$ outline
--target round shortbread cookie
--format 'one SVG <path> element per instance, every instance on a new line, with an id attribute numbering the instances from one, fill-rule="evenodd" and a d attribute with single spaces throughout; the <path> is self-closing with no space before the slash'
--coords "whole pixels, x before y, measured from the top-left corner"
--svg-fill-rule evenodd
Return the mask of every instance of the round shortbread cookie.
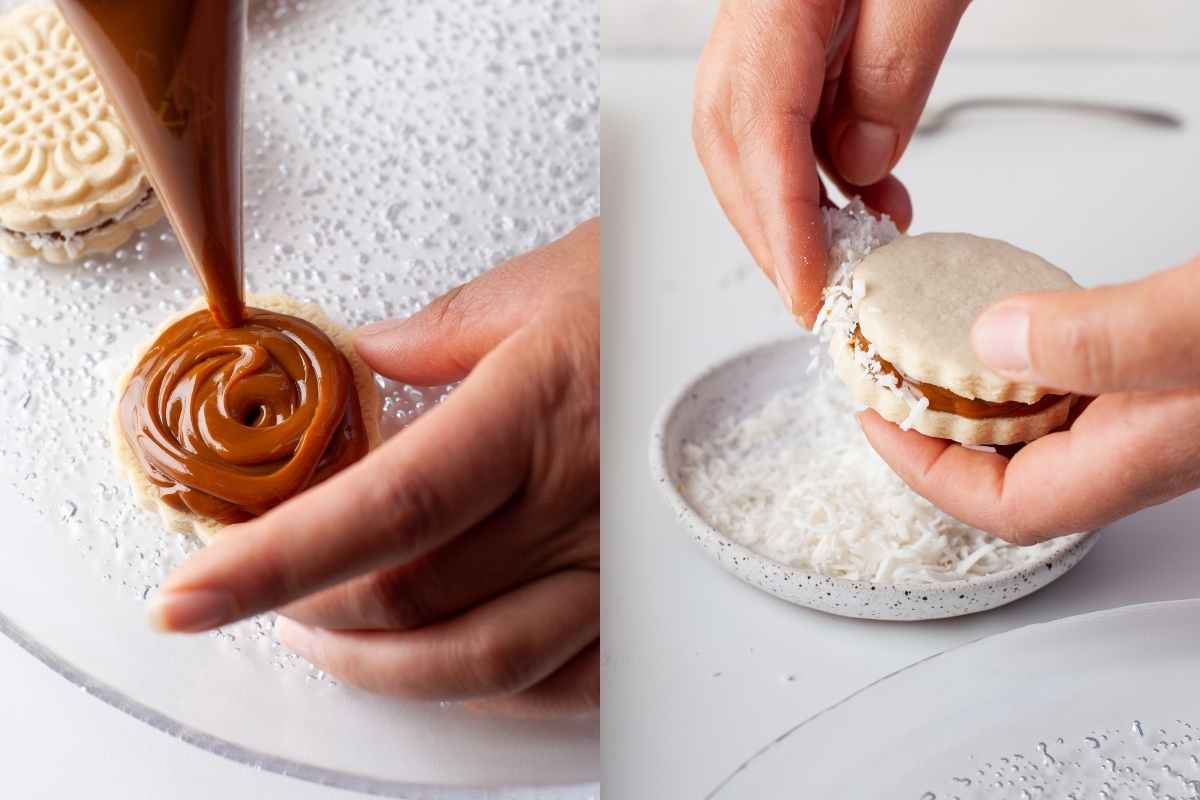
<path id="1" fill-rule="evenodd" d="M 832 342 L 830 348 L 837 375 L 849 389 L 856 402 L 874 410 L 889 421 L 898 424 L 909 421 L 912 429 L 931 437 L 946 439 L 969 445 L 1005 445 L 1031 441 L 1054 431 L 1065 423 L 1076 396 L 1068 395 L 1044 410 L 1023 416 L 976 419 L 927 408 L 911 418 L 912 407 L 894 392 L 882 386 L 862 368 L 855 358 L 852 345 L 845 342 Z"/>
<path id="2" fill-rule="evenodd" d="M 1016 401 L 1031 404 L 1054 391 L 1047 387 L 1012 382 L 987 368 L 976 356 L 971 344 L 971 329 L 979 315 L 992 304 L 1017 294 L 1079 288 L 1069 274 L 1034 254 L 998 240 L 957 233 L 932 233 L 900 238 L 871 252 L 854 268 L 853 283 L 861 285 L 861 296 L 855 300 L 859 328 L 880 356 L 908 378 L 947 389 L 960 397 L 995 402 Z"/>
<path id="3" fill-rule="evenodd" d="M 108 100 L 80 46 L 56 8 L 49 6 L 25 6 L 0 18 L 0 250 L 17 257 L 39 256 L 56 264 L 86 254 L 116 249 L 136 230 L 157 221 L 163 212 L 141 165 L 132 142 Z"/>
<path id="4" fill-rule="evenodd" d="M 109 434 L 118 472 L 129 481 L 135 499 L 144 510 L 157 512 L 169 530 L 197 536 L 207 543 L 227 526 L 210 519 L 173 508 L 161 500 L 157 488 L 145 474 L 137 457 L 125 437 L 120 422 L 119 407 L 121 398 L 135 369 L 147 351 L 165 330 L 179 320 L 205 307 L 202 299 L 186 310 L 168 319 L 132 357 L 129 367 L 117 381 Z M 279 294 L 269 295 L 252 295 L 246 298 L 246 306 L 300 318 L 320 328 L 347 358 L 351 366 L 370 448 L 375 449 L 382 440 L 380 428 L 382 400 L 373 372 L 353 350 L 351 332 L 328 318 L 321 308 Z"/>

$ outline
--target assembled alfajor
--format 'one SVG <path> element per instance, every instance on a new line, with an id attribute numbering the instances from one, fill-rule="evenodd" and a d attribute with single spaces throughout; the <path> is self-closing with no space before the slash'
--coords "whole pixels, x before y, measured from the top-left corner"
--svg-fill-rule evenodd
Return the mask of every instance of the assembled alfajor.
<path id="1" fill-rule="evenodd" d="M 138 229 L 154 224 L 163 213 L 134 148 L 76 39 L 53 6 L 25 6 L 0 18 L 0 251 L 14 257 L 39 257 L 51 263 L 63 263 L 88 254 L 114 251 Z"/>
<path id="2" fill-rule="evenodd" d="M 901 237 L 871 252 L 852 270 L 849 314 L 851 318 L 829 342 L 837 373 L 858 401 L 890 421 L 931 436 L 971 445 L 1003 445 L 1031 441 L 1060 427 L 1066 421 L 1075 398 L 1044 386 L 1014 382 L 990 370 L 977 358 L 971 344 L 971 330 L 979 314 L 994 303 L 1018 294 L 1078 288 L 1069 275 L 1038 256 L 1001 241 L 955 233 L 932 233 Z"/>

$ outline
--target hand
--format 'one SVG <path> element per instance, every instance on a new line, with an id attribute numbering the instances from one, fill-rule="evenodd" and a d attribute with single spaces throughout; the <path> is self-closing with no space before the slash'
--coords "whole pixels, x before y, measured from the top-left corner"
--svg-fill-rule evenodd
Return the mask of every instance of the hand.
<path id="1" fill-rule="evenodd" d="M 1011 459 L 968 449 L 897 428 L 870 411 L 861 416 L 862 426 L 873 447 L 913 489 L 962 521 L 1017 543 L 1027 544 L 1058 535 L 1095 528 L 1200 487 L 1200 264 L 1199 260 L 1127 285 L 1012 298 L 987 309 L 973 327 L 975 353 L 989 366 L 1010 378 L 1098 398 L 1084 407 L 1067 430 L 1048 435 L 1021 448 Z"/>
<path id="2" fill-rule="evenodd" d="M 345 682 L 376 692 L 420 698 L 473 700 L 475 706 L 520 715 L 554 715 L 592 712 L 599 700 L 599 222 L 591 220 L 557 243 L 516 259 L 449 293 L 406 321 L 381 323 L 358 332 L 355 348 L 369 365 L 389 378 L 417 385 L 438 385 L 466 379 L 446 400 L 357 464 L 254 521 L 231 528 L 167 579 L 153 607 L 152 619 L 164 630 L 195 632 L 281 607 L 278 632 L 283 643 Z"/>
<path id="3" fill-rule="evenodd" d="M 912 221 L 908 192 L 890 172 L 907 146 L 958 22 L 970 0 L 926 0 L 922 2 L 874 0 L 723 0 L 711 35 L 700 62 L 696 84 L 692 137 L 718 201 L 762 269 L 776 286 L 791 311 L 812 326 L 826 281 L 826 244 L 820 209 L 826 193 L 817 172 L 818 163 L 844 194 L 859 194 L 870 208 L 890 214 L 902 230 Z"/>

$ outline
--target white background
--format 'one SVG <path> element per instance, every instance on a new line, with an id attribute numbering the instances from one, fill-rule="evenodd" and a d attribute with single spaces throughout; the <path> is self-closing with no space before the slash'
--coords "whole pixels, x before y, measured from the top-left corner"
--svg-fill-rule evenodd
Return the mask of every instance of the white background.
<path id="1" fill-rule="evenodd" d="M 930 654 L 1002 630 L 1102 608 L 1200 595 L 1200 494 L 1148 511 L 1108 528 L 1088 559 L 1057 583 L 1008 607 L 971 617 L 928 623 L 878 623 L 838 618 L 785 604 L 724 574 L 682 531 L 651 481 L 647 464 L 648 434 L 658 405 L 706 366 L 750 345 L 794 331 L 794 325 L 724 219 L 691 150 L 688 113 L 695 52 L 636 50 L 610 51 L 602 68 L 605 235 L 605 716 L 605 791 L 614 798 L 701 798 L 752 753 L 791 726 L 878 678 Z M 1049 257 L 1089 284 L 1127 280 L 1200 254 L 1200 230 L 1194 220 L 1194 188 L 1200 177 L 1200 60 L 1182 53 L 1093 47 L 1037 53 L 1005 40 L 1018 53 L 981 56 L 958 48 L 942 73 L 931 104 L 982 94 L 1023 94 L 1117 100 L 1169 108 L 1186 116 L 1189 128 L 1177 134 L 1088 118 L 1040 113 L 982 113 L 963 117 L 941 136 L 916 140 L 897 171 L 915 196 L 915 230 L 962 230 L 1005 238 Z M 1012 654 L 1011 669 L 1027 674 L 1030 692 L 1038 691 L 1038 672 L 1055 666 Z M 1080 20 L 1064 11 L 1056 23 L 1064 41 L 1078 42 Z M 780 787 L 781 796 L 805 797 L 804 764 L 797 762 L 792 786 Z M 1088 19 L 1094 30 L 1117 30 L 1127 22 L 1120 11 L 1109 23 Z M 1159 28 L 1163 41 L 1181 43 L 1182 37 L 1169 24 Z M 1124 4 L 1088 3 L 1097 17 Z M 996 12 L 997 3 L 978 3 L 970 14 Z M 853 731 L 828 746 L 854 747 Z M 1187 35 L 1199 29 L 1193 9 Z"/>
<path id="2" fill-rule="evenodd" d="M 1017 52 L 1035 50 L 1087 52 L 1140 52 L 1161 54 L 1196 52 L 1200 21 L 1200 4 L 1190 0 L 1150 0 L 1134 3 L 1117 0 L 976 0 L 965 16 L 956 38 L 956 49 L 992 52 Z M 604 50 L 632 51 L 697 50 L 707 37 L 717 0 L 600 0 Z"/>

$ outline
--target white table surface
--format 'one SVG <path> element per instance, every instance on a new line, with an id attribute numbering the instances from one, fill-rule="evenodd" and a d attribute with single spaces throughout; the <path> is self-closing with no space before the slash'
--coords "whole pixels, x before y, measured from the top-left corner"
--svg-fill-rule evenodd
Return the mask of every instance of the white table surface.
<path id="1" fill-rule="evenodd" d="M 692 59 L 607 58 L 602 69 L 605 248 L 604 451 L 605 793 L 614 798 L 700 798 L 753 752 L 789 727 L 883 675 L 936 652 L 1005 629 L 1102 608 L 1200 595 L 1200 496 L 1194 495 L 1114 524 L 1079 568 L 1041 592 L 999 610 L 961 619 L 924 623 L 880 623 L 839 618 L 788 605 L 723 573 L 681 530 L 648 476 L 647 449 L 652 417 L 673 389 L 721 357 L 792 330 L 794 326 L 719 211 L 692 151 L 689 134 Z M 947 65 L 932 102 L 971 94 L 1025 92 L 1133 100 L 1172 107 L 1190 118 L 1189 130 L 1170 134 L 1079 118 L 1017 114 L 970 117 L 938 139 L 918 140 L 897 172 L 915 194 L 916 230 L 963 230 L 1006 238 L 1041 253 L 1091 284 L 1130 278 L 1200 253 L 1200 230 L 1193 209 L 1200 162 L 1195 156 L 1200 138 L 1200 62 L 1177 59 L 956 58 Z M 804 765 L 797 763 L 794 796 L 802 796 Z"/>
<path id="2" fill-rule="evenodd" d="M 1200 25 L 1200 5 L 1191 0 L 1148 0 L 1142 3 L 1099 3 L 1094 0 L 1004 0 L 1000 2 L 975 2 L 963 17 L 954 39 L 954 49 L 996 53 L 1065 52 L 1104 52 L 1193 54 L 1200 52 L 1194 33 Z M 607 52 L 641 52 L 698 51 L 708 36 L 719 0 L 602 0 L 600 11 L 604 47 Z"/>
<path id="3" fill-rule="evenodd" d="M 32 800 L 88 797 L 103 800 L 122 798 L 169 797 L 173 800 L 210 800 L 214 797 L 304 800 L 328 800 L 360 796 L 245 767 L 172 738 L 82 692 L 6 638 L 0 637 L 0 746 L 5 754 L 1 795 Z"/>

